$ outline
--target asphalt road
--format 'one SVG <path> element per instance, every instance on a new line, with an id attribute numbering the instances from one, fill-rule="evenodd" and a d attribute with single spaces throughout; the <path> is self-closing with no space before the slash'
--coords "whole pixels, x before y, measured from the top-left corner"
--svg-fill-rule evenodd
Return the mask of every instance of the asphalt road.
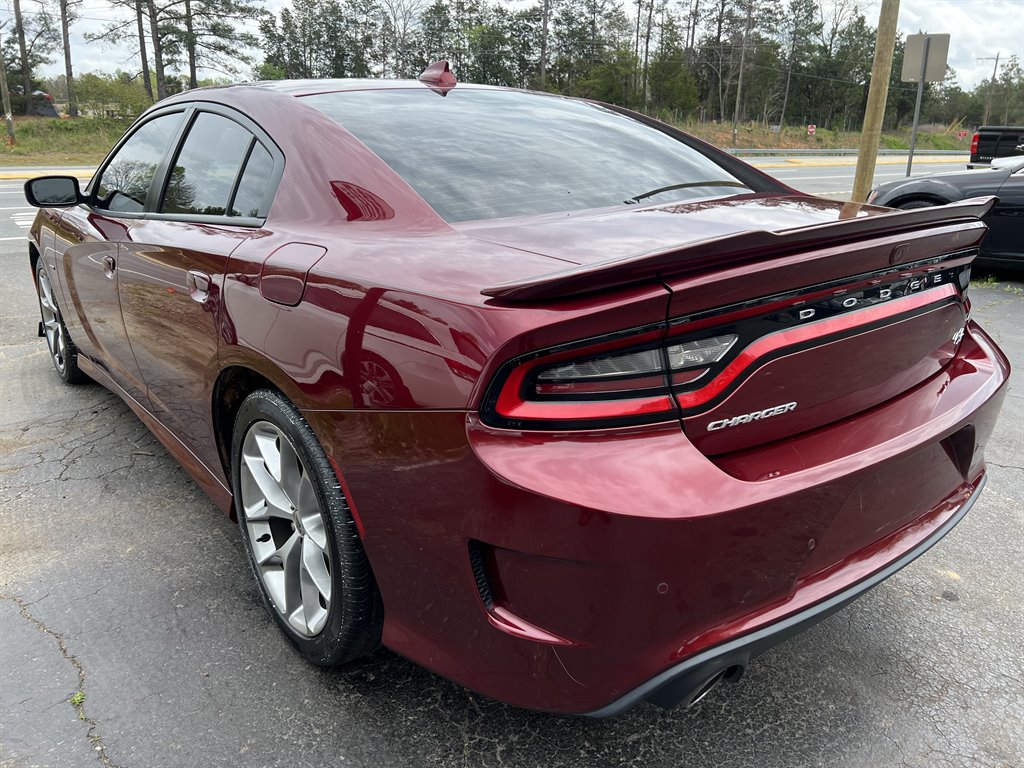
<path id="1" fill-rule="evenodd" d="M 775 156 L 749 157 L 741 158 L 803 192 L 843 200 L 849 199 L 852 190 L 856 157 L 798 156 Z M 934 156 L 923 155 L 916 157 L 911 176 L 966 170 L 966 155 L 962 157 Z M 68 169 L 55 167 L 26 169 L 0 167 L 0 185 L 5 186 L 11 199 L 15 199 L 22 182 L 13 180 L 8 177 L 21 175 L 21 171 L 62 173 L 67 171 L 86 179 L 91 175 L 93 168 L 77 167 Z M 877 161 L 873 182 L 878 183 L 906 178 L 906 156 L 880 156 Z M 0 211 L 1 218 L 7 211 Z"/>
<path id="2" fill-rule="evenodd" d="M 840 200 L 848 200 L 852 192 L 856 158 L 763 157 L 759 158 L 742 158 L 800 191 Z M 915 158 L 912 170 L 912 177 L 930 174 L 966 170 L 965 162 L 951 162 L 940 156 Z M 906 178 L 906 157 L 883 156 L 878 159 L 873 179 L 876 184 Z"/>
<path id="3" fill-rule="evenodd" d="M 828 621 L 759 658 L 740 684 L 719 687 L 695 709 L 666 712 L 645 704 L 620 718 L 602 721 L 531 713 L 483 699 L 386 651 L 347 669 L 326 671 L 310 668 L 288 647 L 260 605 L 235 526 L 221 515 L 119 399 L 97 386 L 62 387 L 35 332 L 37 318 L 21 225 L 31 219 L 16 182 L 0 182 L 0 594 L 0 767 L 311 766 L 699 766 L 984 767 L 1018 768 L 1024 764 L 1024 468 L 1024 284 L 1010 281 L 972 286 L 975 315 L 999 341 L 1016 366 L 1001 420 L 987 449 L 991 482 L 967 519 L 930 553 Z"/>

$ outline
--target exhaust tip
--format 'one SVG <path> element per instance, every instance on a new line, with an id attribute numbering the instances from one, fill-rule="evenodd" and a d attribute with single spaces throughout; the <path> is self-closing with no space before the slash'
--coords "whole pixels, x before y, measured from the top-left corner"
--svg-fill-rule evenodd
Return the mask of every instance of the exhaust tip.
<path id="1" fill-rule="evenodd" d="M 709 694 L 718 684 L 725 677 L 728 670 L 722 670 L 712 675 L 699 685 L 695 690 L 688 698 L 687 707 L 691 707 L 697 704 Z"/>
<path id="2" fill-rule="evenodd" d="M 744 674 L 748 659 L 745 657 L 733 656 L 716 663 L 701 666 L 675 678 L 667 681 L 653 691 L 645 695 L 644 699 L 650 703 L 665 709 L 671 709 L 677 707 L 689 708 L 695 705 L 703 699 L 722 681 L 737 682 Z"/>
<path id="3" fill-rule="evenodd" d="M 700 684 L 688 698 L 687 707 L 691 707 L 697 704 L 709 694 L 721 681 L 737 682 L 741 679 L 746 668 L 742 665 L 734 665 L 722 670 L 718 671 L 707 678 Z"/>

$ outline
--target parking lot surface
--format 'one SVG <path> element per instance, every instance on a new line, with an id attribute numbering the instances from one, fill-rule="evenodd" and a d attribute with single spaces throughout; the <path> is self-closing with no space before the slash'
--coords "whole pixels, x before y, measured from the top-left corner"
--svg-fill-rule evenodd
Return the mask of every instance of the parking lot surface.
<path id="1" fill-rule="evenodd" d="M 113 765 L 125 768 L 168 766 L 739 766 L 1001 766 L 1024 766 L 1024 384 L 1024 284 L 1013 280 L 977 282 L 971 289 L 975 315 L 998 341 L 1015 366 L 1001 420 L 986 451 L 990 475 L 987 489 L 966 519 L 930 553 L 832 618 L 756 660 L 740 684 L 721 686 L 694 709 L 666 712 L 645 704 L 619 718 L 601 721 L 528 712 L 483 699 L 385 650 L 350 668 L 323 671 L 306 665 L 291 649 L 261 607 L 235 525 L 221 515 L 121 401 L 98 386 L 63 387 L 35 330 L 38 316 L 27 263 L 19 185 L 0 185 L 0 544 L 0 767 Z"/>

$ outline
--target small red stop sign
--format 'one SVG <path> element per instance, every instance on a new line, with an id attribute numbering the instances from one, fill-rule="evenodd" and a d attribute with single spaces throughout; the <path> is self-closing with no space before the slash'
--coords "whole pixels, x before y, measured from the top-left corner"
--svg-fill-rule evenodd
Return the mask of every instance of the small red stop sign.
<path id="1" fill-rule="evenodd" d="M 811 136 L 815 135 L 816 131 L 816 125 L 814 124 L 809 124 L 807 127 L 807 134 Z"/>

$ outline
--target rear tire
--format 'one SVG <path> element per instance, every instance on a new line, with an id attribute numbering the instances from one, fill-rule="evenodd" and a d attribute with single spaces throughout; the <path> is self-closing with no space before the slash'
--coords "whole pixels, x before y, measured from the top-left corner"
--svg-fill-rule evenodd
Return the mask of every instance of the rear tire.
<path id="1" fill-rule="evenodd" d="M 895 207 L 906 210 L 933 207 L 940 205 L 941 204 L 931 200 L 917 198 L 904 201 Z"/>
<path id="2" fill-rule="evenodd" d="M 379 645 L 383 612 L 379 592 L 343 491 L 321 445 L 300 412 L 281 393 L 259 389 L 244 400 L 235 419 L 232 446 L 232 486 L 242 539 L 265 605 L 286 637 L 307 660 L 321 667 L 347 663 L 374 650 Z"/>
<path id="3" fill-rule="evenodd" d="M 42 326 L 49 353 L 54 366 L 63 382 L 70 385 L 77 385 L 87 380 L 86 375 L 78 368 L 78 352 L 63 321 L 44 263 L 41 258 L 37 263 L 36 274 L 37 295 L 42 319 Z"/>

